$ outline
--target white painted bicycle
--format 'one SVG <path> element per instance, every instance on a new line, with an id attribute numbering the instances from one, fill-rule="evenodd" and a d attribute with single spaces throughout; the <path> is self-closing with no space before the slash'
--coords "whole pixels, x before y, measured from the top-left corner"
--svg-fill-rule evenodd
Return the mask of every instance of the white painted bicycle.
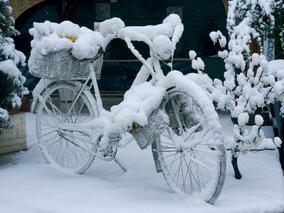
<path id="1" fill-rule="evenodd" d="M 218 116 L 211 101 L 203 90 L 189 77 L 178 71 L 172 71 L 165 75 L 160 65 L 160 61 L 170 59 L 173 55 L 175 47 L 183 32 L 183 25 L 178 15 L 170 15 L 160 24 L 155 26 L 125 27 L 122 21 L 116 18 L 108 20 L 100 24 L 100 30 L 104 37 L 104 42 L 96 56 L 91 59 L 79 60 L 75 59 L 69 51 L 60 51 L 50 54 L 43 54 L 32 52 L 30 67 L 31 73 L 42 78 L 33 93 L 34 97 L 33 108 L 37 115 L 36 124 L 36 132 L 39 145 L 47 162 L 78 173 L 82 173 L 88 169 L 95 157 L 107 161 L 114 160 L 124 169 L 116 158 L 117 148 L 126 146 L 130 142 L 135 140 L 142 150 L 151 145 L 157 172 L 162 172 L 167 183 L 174 192 L 191 195 L 201 198 L 210 203 L 214 202 L 220 193 L 224 182 L 225 174 L 225 153 Z M 124 100 L 109 111 L 104 110 L 96 77 L 100 71 L 103 58 L 103 51 L 109 42 L 116 38 L 124 40 L 131 51 L 143 64 L 131 87 L 124 95 Z M 150 47 L 150 55 L 149 59 L 144 59 L 134 47 L 132 41 L 143 41 Z"/>

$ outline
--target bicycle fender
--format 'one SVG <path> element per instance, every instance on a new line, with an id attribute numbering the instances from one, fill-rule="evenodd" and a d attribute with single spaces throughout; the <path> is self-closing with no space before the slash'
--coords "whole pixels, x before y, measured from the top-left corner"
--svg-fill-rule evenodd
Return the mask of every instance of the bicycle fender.
<path id="1" fill-rule="evenodd" d="M 209 123 L 212 128 L 218 128 L 221 132 L 221 128 L 220 124 L 216 125 L 215 121 L 218 120 L 218 115 L 216 111 L 212 101 L 204 89 L 198 85 L 198 80 L 196 83 L 195 79 L 196 80 L 198 76 L 194 75 L 184 75 L 180 72 L 175 70 L 170 72 L 169 72 L 167 76 L 165 78 L 162 83 L 162 86 L 167 89 L 168 88 L 175 86 L 175 89 L 178 90 L 184 91 L 190 94 L 202 108 L 207 109 L 203 112 L 206 113 L 209 119 L 208 120 Z"/>
<path id="2" fill-rule="evenodd" d="M 54 80 L 41 79 L 36 86 L 32 92 L 33 98 L 33 100 L 31 106 L 31 111 L 32 113 L 36 113 L 37 103 L 38 105 L 39 100 L 39 96 L 40 96 L 51 86 L 59 82 L 53 81 Z M 78 87 L 82 86 L 81 85 L 81 83 L 77 81 L 68 81 L 68 83 L 76 85 Z"/>
<path id="3" fill-rule="evenodd" d="M 45 81 L 42 79 L 40 79 L 40 80 L 36 86 L 33 90 L 32 92 L 33 100 L 32 104 L 31 105 L 31 112 L 35 113 L 36 111 L 35 112 L 39 99 L 38 101 L 39 95 L 40 95 L 45 91 L 47 87 L 50 83 L 51 82 Z"/>

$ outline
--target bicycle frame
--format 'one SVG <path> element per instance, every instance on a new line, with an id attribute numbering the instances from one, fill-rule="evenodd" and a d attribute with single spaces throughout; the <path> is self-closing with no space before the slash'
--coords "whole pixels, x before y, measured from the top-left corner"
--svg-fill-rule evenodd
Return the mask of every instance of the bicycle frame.
<path id="1" fill-rule="evenodd" d="M 160 60 L 172 59 L 175 46 L 181 35 L 183 27 L 180 19 L 175 15 L 169 15 L 161 25 L 141 27 L 122 27 L 105 36 L 105 41 L 102 46 L 103 50 L 114 38 L 123 39 L 135 57 L 143 64 L 135 79 L 122 102 L 108 111 L 104 109 L 93 64 L 89 64 L 89 75 L 83 81 L 67 80 L 48 82 L 41 81 L 41 88 L 36 88 L 35 94 L 39 94 L 34 101 L 39 101 L 36 132 L 41 151 L 48 162 L 65 169 L 80 173 L 86 172 L 96 156 L 105 161 L 114 160 L 122 170 L 126 171 L 125 167 L 116 159 L 117 147 L 123 147 L 135 139 L 140 148 L 144 149 L 152 145 L 152 150 L 157 172 L 162 172 L 167 183 L 174 192 L 196 196 L 201 198 L 209 203 L 213 203 L 220 193 L 224 182 L 226 161 L 224 148 L 217 114 L 211 101 L 203 90 L 192 80 L 178 71 L 172 71 L 165 75 L 160 65 Z M 135 48 L 132 41 L 143 41 L 150 47 L 150 57 L 145 60 Z M 62 90 L 71 96 L 61 98 Z M 56 99 L 59 93 L 60 101 Z M 202 177 L 201 183 L 198 177 Z M 198 180 L 193 173 L 197 174 Z M 128 132 L 132 134 L 124 134 Z"/>
<path id="2" fill-rule="evenodd" d="M 147 81 L 150 75 L 152 76 L 150 81 L 153 86 L 159 85 L 165 77 L 160 65 L 160 60 L 158 56 L 154 54 L 153 47 L 153 42 L 145 34 L 131 31 L 131 27 L 126 27 L 121 29 L 115 34 L 110 34 L 106 35 L 104 44 L 103 49 L 105 49 L 110 42 L 114 39 L 120 39 L 125 41 L 128 47 L 133 54 L 142 64 L 142 66 L 136 76 L 131 86 L 130 90 L 135 86 Z M 94 95 L 100 119 L 101 115 L 106 115 L 108 112 L 103 107 L 100 91 L 98 85 L 95 71 L 92 62 L 89 65 L 90 75 L 83 81 L 80 87 L 79 91 L 68 112 L 67 111 L 67 115 L 71 112 L 77 101 L 84 90 L 91 90 L 93 87 Z M 75 124 L 65 123 L 58 124 L 58 128 L 64 131 L 78 131 L 90 136 L 92 138 L 96 138 L 93 133 L 93 129 L 96 128 L 102 129 L 103 133 L 104 125 L 97 119 L 92 125 Z M 132 41 L 141 41 L 145 43 L 149 46 L 150 56 L 146 61 L 132 43 Z M 175 46 L 181 36 L 180 31 L 179 33 L 175 32 L 178 31 L 183 30 L 183 24 L 179 23 L 173 30 L 172 36 L 172 40 L 170 40 Z M 156 28 L 159 32 L 159 28 L 163 25 L 169 27 L 169 24 L 165 24 L 163 23 Z M 133 27 L 137 30 L 146 29 L 142 27 Z M 116 133 L 115 136 L 119 142 L 119 140 L 120 138 L 116 136 L 122 133 Z M 173 61 L 173 52 L 171 52 L 171 58 Z M 40 95 L 38 99 L 41 103 L 42 101 Z M 132 138 L 124 145 L 126 146 L 132 139 Z M 164 35 L 166 36 L 170 39 L 170 35 Z M 125 29 L 130 29 L 130 33 Z M 110 125 L 114 125 L 111 122 Z M 73 82 L 72 80 L 69 82 Z"/>

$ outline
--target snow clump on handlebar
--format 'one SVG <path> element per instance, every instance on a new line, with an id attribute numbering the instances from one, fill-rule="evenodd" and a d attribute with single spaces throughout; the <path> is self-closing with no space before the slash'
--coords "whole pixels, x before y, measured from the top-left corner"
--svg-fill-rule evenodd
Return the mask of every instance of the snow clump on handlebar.
<path id="1" fill-rule="evenodd" d="M 175 45 L 172 42 L 167 36 L 163 35 L 158 35 L 160 36 L 156 36 L 153 40 L 153 51 L 156 56 L 161 60 L 166 60 L 170 58 L 173 54 L 175 49 Z"/>
<path id="2" fill-rule="evenodd" d="M 105 37 L 106 35 L 111 34 L 117 35 L 120 29 L 123 29 L 125 27 L 125 23 L 119 18 L 115 17 L 104 21 L 100 23 L 99 28 L 100 33 Z"/>

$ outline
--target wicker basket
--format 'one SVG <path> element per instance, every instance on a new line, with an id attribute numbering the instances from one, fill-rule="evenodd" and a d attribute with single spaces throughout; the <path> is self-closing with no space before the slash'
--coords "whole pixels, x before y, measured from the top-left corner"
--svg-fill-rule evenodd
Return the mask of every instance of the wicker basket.
<path id="1" fill-rule="evenodd" d="M 145 149 L 155 141 L 169 125 L 169 121 L 168 117 L 162 110 L 158 109 L 154 111 L 153 111 L 149 117 L 148 120 L 148 124 L 144 126 L 138 128 L 138 129 L 131 131 L 131 133 L 139 146 L 141 149 Z"/>
<path id="2" fill-rule="evenodd" d="M 29 68 L 29 72 L 34 76 L 41 78 L 45 78 L 55 80 L 63 80 L 80 79 L 84 79 L 88 77 L 90 72 L 89 67 L 89 63 L 93 63 L 94 68 L 98 80 L 100 79 L 103 60 L 103 55 L 101 50 L 97 57 L 91 59 L 79 60 L 73 57 L 69 50 L 63 50 L 59 51 L 45 55 L 38 53 L 33 53 L 30 61 L 32 62 Z"/>

